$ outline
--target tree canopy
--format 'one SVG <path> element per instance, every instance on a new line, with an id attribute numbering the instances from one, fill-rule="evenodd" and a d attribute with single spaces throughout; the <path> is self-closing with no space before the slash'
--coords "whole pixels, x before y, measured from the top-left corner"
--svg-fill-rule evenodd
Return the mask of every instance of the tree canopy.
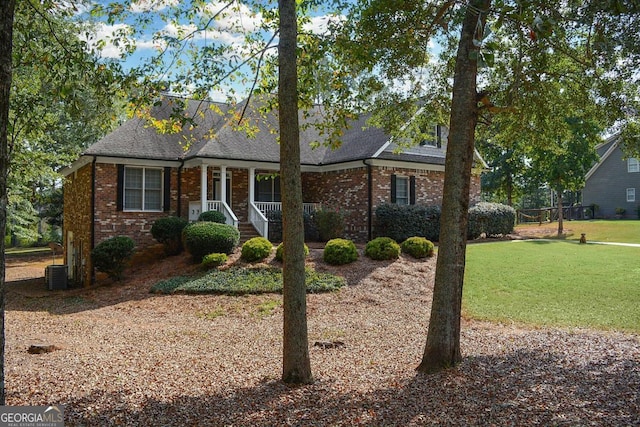
<path id="1" fill-rule="evenodd" d="M 39 193 L 50 191 L 60 179 L 56 171 L 73 161 L 83 149 L 94 142 L 113 126 L 121 115 L 123 104 L 119 99 L 127 83 L 118 64 L 100 61 L 80 35 L 93 32 L 92 27 L 75 19 L 73 8 L 21 1 L 16 7 L 13 38 L 13 71 L 8 128 L 8 151 L 11 164 L 8 177 L 9 207 L 12 211 L 12 221 L 9 225 L 10 231 L 26 238 L 36 238 L 33 222 L 36 218 L 34 205 L 42 201 Z"/>

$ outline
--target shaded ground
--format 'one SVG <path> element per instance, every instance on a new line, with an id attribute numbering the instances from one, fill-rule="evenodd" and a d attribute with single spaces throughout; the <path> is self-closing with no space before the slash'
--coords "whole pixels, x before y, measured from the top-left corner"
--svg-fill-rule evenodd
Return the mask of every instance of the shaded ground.
<path id="1" fill-rule="evenodd" d="M 281 368 L 282 326 L 281 295 L 235 297 L 149 294 L 152 283 L 180 272 L 192 272 L 197 269 L 186 256 L 172 257 L 128 269 L 125 282 L 113 283 L 103 278 L 98 288 L 30 293 L 30 287 L 8 285 L 6 379 L 8 405 L 66 404 L 66 425 L 274 426 L 427 425 L 590 425 L 605 426 L 640 425 L 640 342 L 637 335 L 574 329 L 534 329 L 464 320 L 462 338 L 463 363 L 457 368 L 431 377 L 415 374 L 424 344 L 432 292 L 435 259 L 419 261 L 404 257 L 394 262 L 375 262 L 362 257 L 355 263 L 337 268 L 322 263 L 320 249 L 312 249 L 309 262 L 319 270 L 346 276 L 350 286 L 337 293 L 308 296 L 310 351 L 315 384 L 290 389 L 278 381 Z M 53 353 L 32 355 L 25 350 L 36 341 L 59 346 Z M 345 348 L 324 349 L 312 345 L 315 341 L 344 341 Z"/>

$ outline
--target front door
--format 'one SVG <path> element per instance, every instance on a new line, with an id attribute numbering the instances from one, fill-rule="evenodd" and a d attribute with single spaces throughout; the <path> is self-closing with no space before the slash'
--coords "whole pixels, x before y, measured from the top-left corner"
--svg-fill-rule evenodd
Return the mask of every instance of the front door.
<path id="1" fill-rule="evenodd" d="M 221 191 L 221 180 L 219 176 L 214 176 L 213 181 L 213 190 L 214 192 L 213 196 L 213 200 L 220 200 L 222 192 Z M 226 184 L 226 201 L 227 205 L 231 207 L 231 179 L 229 175 L 227 175 Z"/>

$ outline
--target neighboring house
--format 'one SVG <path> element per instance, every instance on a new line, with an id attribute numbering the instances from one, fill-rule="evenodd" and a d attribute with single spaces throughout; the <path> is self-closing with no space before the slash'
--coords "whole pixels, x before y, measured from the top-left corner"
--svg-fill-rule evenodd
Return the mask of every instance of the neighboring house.
<path id="1" fill-rule="evenodd" d="M 605 218 L 611 218 L 616 216 L 616 209 L 625 209 L 624 216 L 628 218 L 636 218 L 636 211 L 640 203 L 640 164 L 637 158 L 626 158 L 620 146 L 621 142 L 620 135 L 616 134 L 595 148 L 600 158 L 586 175 L 585 186 L 582 192 L 583 205 L 587 206 L 595 204 L 597 208 L 595 213 L 596 217 Z"/>
<path id="2" fill-rule="evenodd" d="M 131 119 L 85 151 L 80 158 L 64 171 L 64 240 L 65 258 L 71 280 L 88 285 L 92 283 L 91 249 L 106 238 L 126 234 L 134 239 L 139 249 L 155 243 L 150 233 L 153 221 L 172 214 L 195 221 L 201 211 L 218 210 L 224 213 L 229 224 L 242 225 L 251 224 L 264 236 L 267 231 L 266 210 L 280 210 L 279 147 L 277 140 L 277 114 L 263 115 L 250 105 L 244 116 L 259 132 L 247 132 L 236 127 L 244 103 L 233 107 L 225 104 L 191 101 L 186 108 L 198 125 L 177 133 L 159 133 L 142 118 Z M 385 203 L 439 205 L 442 199 L 447 131 L 444 127 L 435 127 L 435 139 L 397 153 L 397 147 L 381 129 L 366 126 L 365 117 L 352 122 L 341 138 L 341 146 L 335 150 L 323 145 L 312 148 L 313 143 L 324 139 L 313 126 L 303 126 L 300 137 L 303 198 L 306 211 L 321 207 L 340 210 L 346 217 L 345 237 L 364 242 L 375 234 L 375 209 Z M 166 98 L 164 102 L 152 110 L 152 116 L 158 118 L 168 117 L 178 99 Z M 470 193 L 472 203 L 480 199 L 479 173 L 474 173 Z M 322 110 L 318 108 L 310 114 L 300 115 L 302 124 L 321 118 Z M 487 167 L 478 155 L 476 165 Z"/>

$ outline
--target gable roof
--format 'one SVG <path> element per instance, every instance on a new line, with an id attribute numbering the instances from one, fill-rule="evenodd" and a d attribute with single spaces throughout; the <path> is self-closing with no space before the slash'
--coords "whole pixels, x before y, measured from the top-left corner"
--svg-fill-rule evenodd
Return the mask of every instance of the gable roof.
<path id="1" fill-rule="evenodd" d="M 613 135 L 608 138 L 603 143 L 599 144 L 595 147 L 597 153 L 599 157 L 599 159 L 592 167 L 585 176 L 585 181 L 589 179 L 607 159 L 619 146 L 620 140 L 620 134 L 618 133 Z"/>
<path id="2" fill-rule="evenodd" d="M 260 100 L 252 100 L 246 108 L 243 118 L 250 123 L 250 132 L 238 128 L 237 123 L 247 101 L 234 105 L 204 101 L 186 100 L 178 98 L 165 97 L 162 102 L 151 108 L 150 116 L 156 119 L 168 119 L 174 109 L 184 109 L 186 116 L 192 119 L 196 126 L 185 125 L 178 133 L 159 133 L 145 118 L 137 117 L 130 119 L 84 151 L 83 156 L 149 160 L 156 161 L 185 161 L 193 159 L 219 159 L 279 163 L 279 145 L 277 141 L 278 118 L 276 110 L 264 114 L 260 109 Z M 349 122 L 341 137 L 341 145 L 334 150 L 322 143 L 328 139 L 313 125 L 323 120 L 325 113 L 322 107 L 318 106 L 299 116 L 300 128 L 301 165 L 322 166 L 371 159 L 438 165 L 444 165 L 446 147 L 420 146 L 405 148 L 398 152 L 397 145 L 393 144 L 390 137 L 383 129 L 367 125 L 369 114 L 364 114 Z"/>

